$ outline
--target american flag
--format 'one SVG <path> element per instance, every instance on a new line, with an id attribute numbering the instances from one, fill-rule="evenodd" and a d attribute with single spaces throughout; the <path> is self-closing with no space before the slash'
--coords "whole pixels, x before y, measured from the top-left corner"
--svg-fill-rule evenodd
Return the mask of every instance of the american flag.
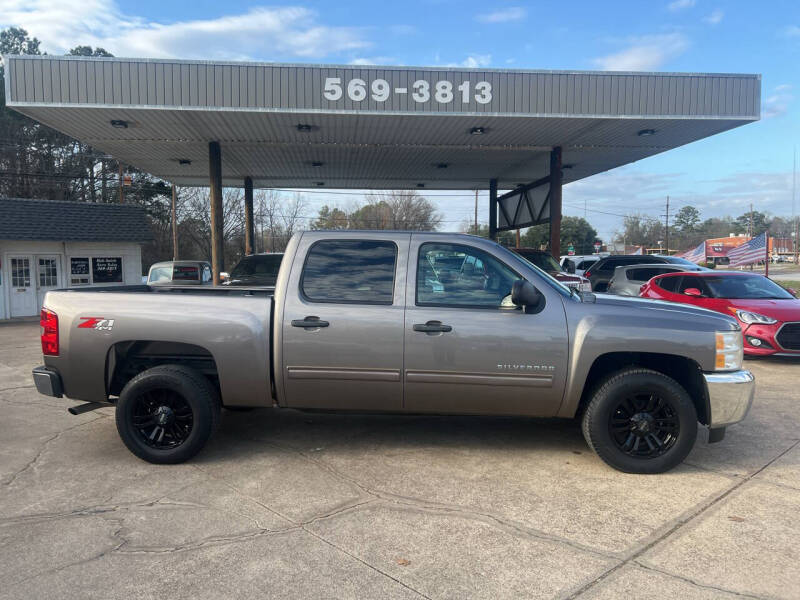
<path id="1" fill-rule="evenodd" d="M 755 263 L 765 259 L 766 254 L 767 236 L 766 230 L 764 233 L 733 249 L 728 252 L 727 256 L 730 260 L 730 266 L 740 266 Z"/>
<path id="2" fill-rule="evenodd" d="M 703 241 L 695 248 L 679 255 L 679 257 L 687 260 L 696 264 L 706 261 L 706 243 L 707 242 Z"/>

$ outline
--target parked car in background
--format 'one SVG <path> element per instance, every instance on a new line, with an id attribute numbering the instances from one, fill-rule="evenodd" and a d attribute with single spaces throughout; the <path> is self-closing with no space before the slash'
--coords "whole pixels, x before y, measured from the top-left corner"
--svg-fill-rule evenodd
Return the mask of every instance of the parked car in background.
<path id="1" fill-rule="evenodd" d="M 587 270 L 598 261 L 606 255 L 573 255 L 571 256 L 566 256 L 561 258 L 560 266 L 562 271 L 566 272 L 566 273 L 584 276 L 585 271 Z"/>
<path id="2" fill-rule="evenodd" d="M 530 248 L 511 248 L 511 250 L 518 254 L 536 266 L 550 275 L 565 286 L 581 291 L 591 292 L 591 285 L 588 279 L 579 275 L 569 274 L 563 271 L 558 263 L 549 252 Z"/>
<path id="3" fill-rule="evenodd" d="M 222 285 L 237 286 L 275 287 L 279 270 L 283 257 L 283 253 L 263 253 L 245 256 L 241 259 L 224 280 Z"/>
<path id="4" fill-rule="evenodd" d="M 750 355 L 785 355 L 800 356 L 800 302 L 795 295 L 762 275 L 752 273 L 707 271 L 698 273 L 676 273 L 657 276 L 644 285 L 640 293 L 640 297 L 690 304 L 735 317 L 740 324 L 744 334 L 744 353 Z"/>
<path id="5" fill-rule="evenodd" d="M 590 280 L 591 284 L 592 290 L 596 292 L 606 292 L 608 287 L 609 282 L 614 273 L 616 268 L 620 266 L 650 264 L 673 264 L 682 265 L 697 271 L 705 269 L 682 258 L 673 256 L 651 255 L 611 255 L 600 260 L 587 271 L 583 275 Z"/>
<path id="6" fill-rule="evenodd" d="M 642 264 L 638 265 L 617 266 L 608 285 L 607 293 L 626 296 L 639 296 L 642 285 L 654 277 L 664 274 L 669 273 L 693 271 L 698 271 L 695 265 L 690 266 L 675 264 Z"/>
<path id="7" fill-rule="evenodd" d="M 182 260 L 180 261 L 166 261 L 155 263 L 151 266 L 145 284 L 154 286 L 173 285 L 195 285 L 212 284 L 211 264 L 205 261 Z"/>

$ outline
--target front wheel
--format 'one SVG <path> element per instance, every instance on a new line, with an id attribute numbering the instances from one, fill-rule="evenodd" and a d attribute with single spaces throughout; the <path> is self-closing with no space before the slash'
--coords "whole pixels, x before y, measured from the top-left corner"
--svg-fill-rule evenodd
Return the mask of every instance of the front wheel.
<path id="1" fill-rule="evenodd" d="M 178 365 L 162 365 L 144 371 L 129 381 L 122 390 L 116 408 L 116 425 L 121 438 L 130 451 L 143 460 L 158 464 L 171 464 L 183 462 L 197 454 L 205 445 L 218 426 L 220 418 L 220 400 L 216 389 L 205 376 L 191 368 Z"/>
<path id="2" fill-rule="evenodd" d="M 659 372 L 642 368 L 628 368 L 611 375 L 596 388 L 583 416 L 582 429 L 586 441 L 604 462 L 618 470 L 629 473 L 649 474 L 666 472 L 681 463 L 691 451 L 697 437 L 697 414 L 694 404 L 685 389 L 673 379 Z"/>

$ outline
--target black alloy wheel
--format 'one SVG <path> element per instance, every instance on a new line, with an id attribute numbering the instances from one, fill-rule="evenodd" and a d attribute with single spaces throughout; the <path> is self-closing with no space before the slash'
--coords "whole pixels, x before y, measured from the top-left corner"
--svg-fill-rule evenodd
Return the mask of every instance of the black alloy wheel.
<path id="1" fill-rule="evenodd" d="M 170 389 L 159 389 L 143 393 L 135 399 L 132 418 L 133 425 L 144 443 L 149 446 L 160 450 L 176 448 L 187 440 L 192 430 L 194 417 L 191 405 L 180 395 Z"/>
<path id="2" fill-rule="evenodd" d="M 654 474 L 666 472 L 682 462 L 694 446 L 698 427 L 696 407 L 688 392 L 674 379 L 663 373 L 639 366 L 630 366 L 609 375 L 598 383 L 592 392 L 582 418 L 582 430 L 587 443 L 602 460 L 615 469 L 628 473 Z"/>
<path id="3" fill-rule="evenodd" d="M 137 375 L 125 385 L 116 404 L 115 418 L 118 431 L 122 440 L 131 452 L 143 460 L 158 464 L 173 464 L 183 462 L 194 456 L 204 447 L 219 425 L 221 405 L 218 390 L 205 375 L 187 366 L 167 364 L 151 368 Z"/>
<path id="4" fill-rule="evenodd" d="M 629 456 L 638 458 L 649 459 L 662 455 L 674 446 L 680 433 L 680 423 L 677 411 L 658 394 L 648 393 L 630 394 L 619 401 L 609 420 L 609 430 L 612 438 L 618 449 Z"/>

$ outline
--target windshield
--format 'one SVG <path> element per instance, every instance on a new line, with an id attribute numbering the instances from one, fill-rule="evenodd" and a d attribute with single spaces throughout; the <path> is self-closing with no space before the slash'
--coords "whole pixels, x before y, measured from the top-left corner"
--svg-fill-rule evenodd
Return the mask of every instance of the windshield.
<path id="1" fill-rule="evenodd" d="M 234 268 L 231 273 L 231 278 L 256 277 L 277 277 L 283 254 L 271 254 L 269 255 L 256 255 L 243 258 Z"/>
<path id="2" fill-rule="evenodd" d="M 572 296 L 572 290 L 559 282 L 545 271 L 534 264 L 522 256 L 498 244 L 497 245 L 498 250 L 503 253 L 503 258 L 511 261 L 515 261 L 535 270 L 547 284 L 563 295 L 568 297 Z"/>
<path id="3" fill-rule="evenodd" d="M 533 252 L 522 250 L 518 250 L 515 252 L 534 265 L 545 271 L 552 272 L 560 272 L 561 268 L 551 255 L 543 252 Z"/>
<path id="4" fill-rule="evenodd" d="M 711 292 L 713 297 L 729 299 L 795 299 L 790 293 L 769 279 L 759 275 L 728 275 L 715 275 L 702 278 Z"/>

